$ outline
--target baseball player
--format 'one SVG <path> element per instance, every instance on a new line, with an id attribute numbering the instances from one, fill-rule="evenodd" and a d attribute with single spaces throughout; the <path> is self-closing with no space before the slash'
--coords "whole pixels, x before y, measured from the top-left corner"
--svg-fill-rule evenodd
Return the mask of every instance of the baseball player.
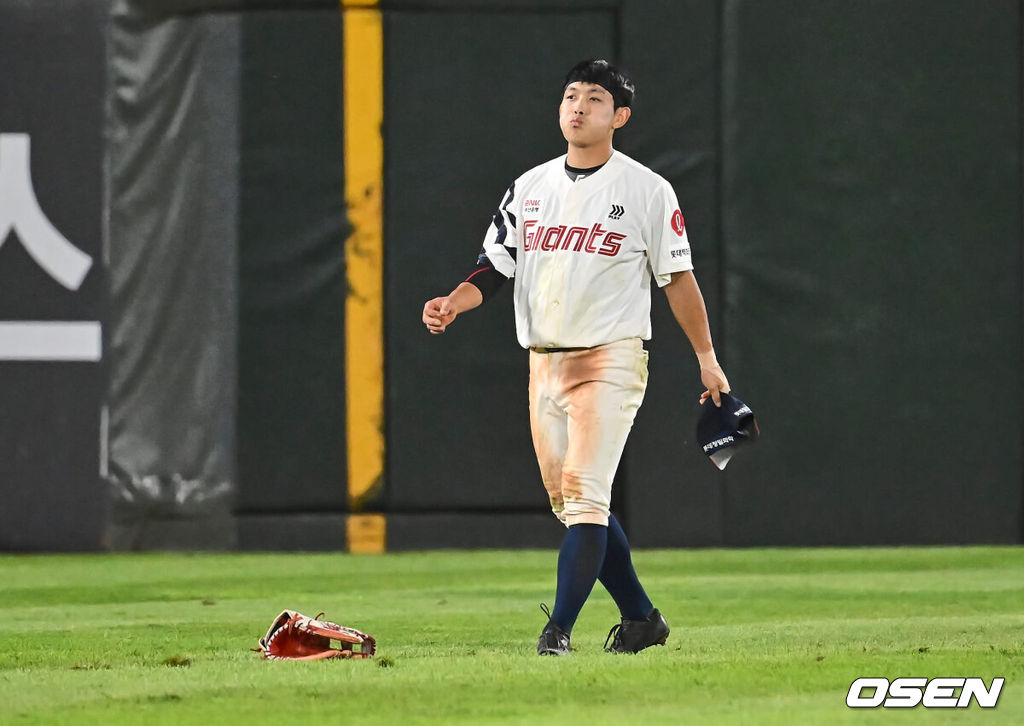
<path id="1" fill-rule="evenodd" d="M 422 319 L 430 334 L 442 334 L 460 314 L 480 306 L 512 277 L 518 342 L 529 350 L 531 431 L 541 475 L 554 514 L 568 528 L 558 558 L 555 604 L 537 641 L 539 655 L 568 655 L 572 628 L 596 581 L 603 583 L 620 610 L 621 622 L 613 627 L 605 644 L 609 652 L 635 652 L 666 641 L 670 627 L 648 597 L 633 568 L 627 538 L 610 510 L 612 480 L 647 384 L 647 354 L 641 341 L 650 339 L 651 281 L 664 289 L 673 313 L 697 354 L 704 391 L 701 402 L 711 396 L 716 406 L 730 386 L 715 356 L 704 301 L 693 273 L 685 223 L 672 188 L 665 179 L 612 147 L 613 134 L 629 121 L 635 86 L 626 74 L 602 59 L 577 63 L 565 77 L 558 121 L 568 145 L 567 154 L 531 169 L 509 186 L 486 233 L 475 270 L 448 295 L 425 302 Z"/>

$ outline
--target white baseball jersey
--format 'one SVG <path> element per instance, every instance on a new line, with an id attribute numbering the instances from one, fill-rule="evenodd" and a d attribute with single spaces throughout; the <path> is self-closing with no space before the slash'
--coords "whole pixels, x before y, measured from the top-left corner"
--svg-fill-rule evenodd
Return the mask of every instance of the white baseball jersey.
<path id="1" fill-rule="evenodd" d="M 497 272 L 514 280 L 514 302 L 518 342 L 524 347 L 591 347 L 630 338 L 650 339 L 651 277 L 662 287 L 670 281 L 672 273 L 693 269 L 684 221 L 673 188 L 664 178 L 616 150 L 608 162 L 594 173 L 573 181 L 565 173 L 566 155 L 540 165 L 520 176 L 508 190 L 486 235 L 482 249 Z"/>

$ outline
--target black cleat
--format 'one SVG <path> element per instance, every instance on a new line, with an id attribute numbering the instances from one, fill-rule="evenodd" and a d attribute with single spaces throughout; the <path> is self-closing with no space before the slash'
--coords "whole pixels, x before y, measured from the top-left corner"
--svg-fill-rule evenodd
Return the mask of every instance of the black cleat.
<path id="1" fill-rule="evenodd" d="M 636 653 L 648 647 L 655 645 L 664 645 L 670 632 L 670 628 L 658 609 L 654 609 L 647 620 L 632 620 L 623 617 L 620 623 L 616 625 L 610 630 L 605 643 L 605 651 L 615 653 Z"/>
<path id="2" fill-rule="evenodd" d="M 557 656 L 568 655 L 571 649 L 570 642 L 570 636 L 550 620 L 550 611 L 542 603 L 541 608 L 549 618 L 549 620 L 538 639 L 537 646 L 537 655 L 553 655 Z"/>

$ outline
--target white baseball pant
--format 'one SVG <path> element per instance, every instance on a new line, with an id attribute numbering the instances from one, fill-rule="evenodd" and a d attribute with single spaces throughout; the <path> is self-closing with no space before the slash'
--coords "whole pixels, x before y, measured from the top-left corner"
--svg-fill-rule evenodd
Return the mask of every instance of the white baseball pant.
<path id="1" fill-rule="evenodd" d="M 567 526 L 582 523 L 607 525 L 613 479 L 637 411 L 643 401 L 648 377 L 647 354 L 640 338 L 632 338 L 590 348 L 570 349 L 531 348 L 529 390 L 532 437 L 542 477 L 553 513 Z"/>

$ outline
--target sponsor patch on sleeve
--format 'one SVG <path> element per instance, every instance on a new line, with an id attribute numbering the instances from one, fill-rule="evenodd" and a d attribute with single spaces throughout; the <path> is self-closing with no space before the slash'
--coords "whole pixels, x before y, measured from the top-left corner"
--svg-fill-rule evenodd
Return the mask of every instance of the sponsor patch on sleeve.
<path id="1" fill-rule="evenodd" d="M 671 223 L 672 228 L 677 235 L 678 236 L 682 237 L 684 232 L 685 226 L 684 218 L 680 210 L 676 209 L 672 214 Z"/>

